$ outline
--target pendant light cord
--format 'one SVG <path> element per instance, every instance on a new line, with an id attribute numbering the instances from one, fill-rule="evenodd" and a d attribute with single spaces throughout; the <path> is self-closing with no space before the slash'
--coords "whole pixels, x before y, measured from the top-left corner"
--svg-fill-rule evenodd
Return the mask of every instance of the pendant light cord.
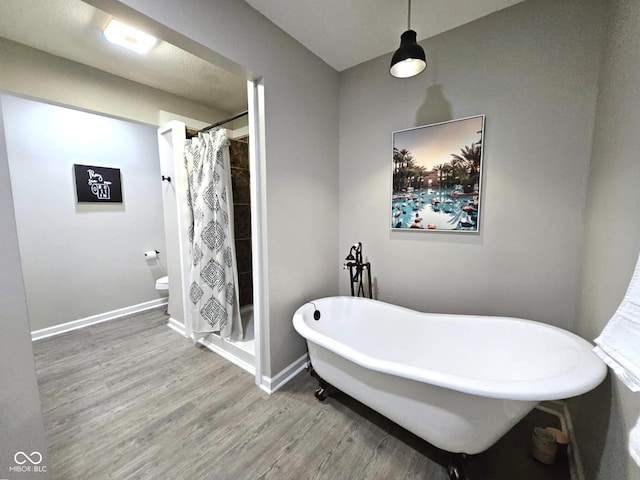
<path id="1" fill-rule="evenodd" d="M 407 30 L 410 30 L 411 11 L 411 0 L 408 0 L 408 25 Z"/>

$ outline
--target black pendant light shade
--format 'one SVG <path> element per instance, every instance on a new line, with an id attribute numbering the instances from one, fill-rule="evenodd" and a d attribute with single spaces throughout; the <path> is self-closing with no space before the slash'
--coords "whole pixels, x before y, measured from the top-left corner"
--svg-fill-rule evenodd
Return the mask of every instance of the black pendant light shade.
<path id="1" fill-rule="evenodd" d="M 412 30 L 407 30 L 401 36 L 401 44 L 394 54 L 391 61 L 390 72 L 394 77 L 401 78 L 406 78 L 414 76 L 422 72 L 427 66 L 425 53 L 422 47 L 416 42 L 416 32 Z"/>
<path id="2" fill-rule="evenodd" d="M 408 13 L 407 30 L 401 36 L 401 44 L 392 57 L 390 68 L 390 74 L 395 77 L 400 78 L 407 78 L 417 75 L 423 71 L 427 66 L 425 53 L 423 49 L 417 42 L 417 35 L 415 31 L 411 30 L 410 26 L 411 10 L 411 0 L 408 0 Z"/>

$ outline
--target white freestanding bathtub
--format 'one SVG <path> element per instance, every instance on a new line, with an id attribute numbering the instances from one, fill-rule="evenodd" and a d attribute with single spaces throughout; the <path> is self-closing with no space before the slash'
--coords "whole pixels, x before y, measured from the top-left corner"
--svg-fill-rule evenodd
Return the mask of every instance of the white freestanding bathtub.
<path id="1" fill-rule="evenodd" d="M 312 366 L 323 379 L 437 447 L 452 453 L 477 454 L 491 446 L 541 401 L 562 399 L 585 393 L 598 385 L 606 375 L 606 366 L 593 352 L 589 342 L 565 330 L 541 323 L 514 318 L 422 313 L 378 301 L 352 297 L 331 297 L 304 304 L 293 316 L 294 327 L 307 341 Z M 314 319 L 315 310 L 320 311 L 320 319 Z"/>

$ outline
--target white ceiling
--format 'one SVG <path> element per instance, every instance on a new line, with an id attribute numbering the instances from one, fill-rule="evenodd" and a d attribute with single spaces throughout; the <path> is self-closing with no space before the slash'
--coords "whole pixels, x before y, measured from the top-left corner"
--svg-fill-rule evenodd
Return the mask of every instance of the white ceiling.
<path id="1" fill-rule="evenodd" d="M 246 80 L 232 74 L 178 48 L 166 42 L 160 42 L 149 54 L 142 56 L 107 42 L 101 31 L 112 16 L 79 0 L 0 0 L 0 36 L 58 56 L 102 70 L 124 78 L 190 99 L 201 104 L 235 113 L 247 109 Z"/>
<path id="2" fill-rule="evenodd" d="M 79 0 L 0 0 L 0 36 L 58 56 L 66 58 L 194 101 L 201 104 L 235 113 L 247 109 L 246 80 L 162 41 L 145 57 L 107 43 L 101 32 L 111 16 Z M 345 69 L 397 49 L 400 35 L 407 27 L 407 2 L 401 0 L 244 0 L 339 72 Z M 418 39 L 424 39 L 514 4 L 523 0 L 414 0 L 412 4 L 411 27 L 418 32 Z"/>
<path id="3" fill-rule="evenodd" d="M 408 0 L 244 0 L 249 4 L 335 69 L 341 71 L 384 54 L 395 51 L 399 46 L 401 33 L 407 29 Z M 524 0 L 412 0 L 411 28 L 416 31 L 418 40 L 428 38 L 515 4 Z"/>

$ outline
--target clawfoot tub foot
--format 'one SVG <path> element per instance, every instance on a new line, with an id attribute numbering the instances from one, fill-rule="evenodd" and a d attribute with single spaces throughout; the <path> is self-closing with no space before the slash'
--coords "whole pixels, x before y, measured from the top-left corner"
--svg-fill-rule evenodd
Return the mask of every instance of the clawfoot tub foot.
<path id="1" fill-rule="evenodd" d="M 449 461 L 449 464 L 447 470 L 450 480 L 469 480 L 464 471 L 463 466 L 463 462 L 466 456 L 467 455 L 461 454 L 457 455 L 452 455 Z"/>
<path id="2" fill-rule="evenodd" d="M 323 402 L 327 397 L 325 389 L 321 386 L 319 386 L 315 391 L 315 396 L 317 400 Z"/>
<path id="3" fill-rule="evenodd" d="M 315 391 L 315 396 L 318 401 L 322 402 L 326 400 L 329 394 L 330 388 L 331 390 L 331 385 L 321 378 L 311 365 L 310 363 L 307 368 L 310 373 L 310 375 L 318 380 L 318 386 Z"/>

